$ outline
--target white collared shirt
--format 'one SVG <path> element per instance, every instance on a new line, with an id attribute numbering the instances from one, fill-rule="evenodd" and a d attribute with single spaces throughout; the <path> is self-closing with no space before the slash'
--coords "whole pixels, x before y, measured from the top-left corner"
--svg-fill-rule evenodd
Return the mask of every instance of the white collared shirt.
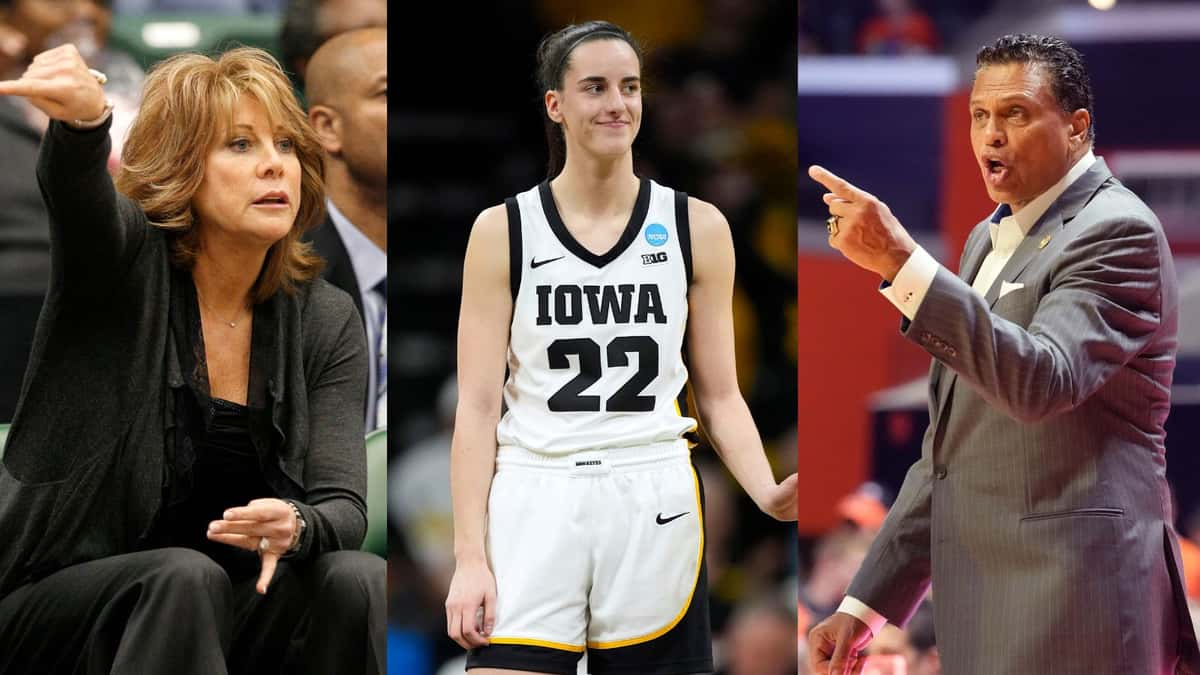
<path id="1" fill-rule="evenodd" d="M 387 276 L 387 254 L 347 219 L 331 200 L 327 198 L 326 204 L 329 215 L 347 251 L 358 286 L 366 327 L 368 351 L 368 394 L 365 419 L 367 432 L 376 428 L 377 372 L 376 364 L 378 357 L 376 345 L 384 326 L 377 325 L 385 299 L 372 289 Z M 386 334 L 381 337 L 386 341 Z"/>
<path id="2" fill-rule="evenodd" d="M 972 285 L 973 290 L 984 296 L 1028 232 L 1067 188 L 1086 172 L 1097 159 L 1090 149 L 1060 180 L 1015 213 L 1010 213 L 1008 205 L 1001 204 L 993 214 L 989 227 L 992 249 L 986 256 Z M 897 274 L 892 284 L 879 290 L 890 301 L 910 320 L 914 319 L 927 292 L 941 265 L 919 245 Z M 878 635 L 888 619 L 856 598 L 846 595 L 836 611 L 851 615 L 867 624 L 873 635 Z"/>
<path id="3" fill-rule="evenodd" d="M 1000 205 L 994 213 L 989 228 L 993 247 L 985 258 L 972 286 L 981 295 L 985 294 L 1027 233 L 1064 191 L 1088 170 L 1097 159 L 1090 149 L 1061 179 L 1018 211 L 1009 215 L 1007 205 Z M 928 289 L 941 265 L 919 245 L 899 271 L 891 284 L 880 289 L 881 293 L 909 319 L 914 319 Z"/>

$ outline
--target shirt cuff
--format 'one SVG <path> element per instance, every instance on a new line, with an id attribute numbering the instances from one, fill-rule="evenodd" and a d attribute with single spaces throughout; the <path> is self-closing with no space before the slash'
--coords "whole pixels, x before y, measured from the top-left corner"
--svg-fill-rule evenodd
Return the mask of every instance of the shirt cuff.
<path id="1" fill-rule="evenodd" d="M 843 600 L 836 611 L 842 613 L 852 616 L 867 624 L 872 633 L 872 636 L 877 636 L 887 622 L 887 619 L 864 603 L 850 596 L 845 596 Z"/>
<path id="2" fill-rule="evenodd" d="M 941 265 L 919 245 L 898 272 L 892 283 L 883 282 L 879 291 L 910 320 L 914 320 L 921 304 Z"/>

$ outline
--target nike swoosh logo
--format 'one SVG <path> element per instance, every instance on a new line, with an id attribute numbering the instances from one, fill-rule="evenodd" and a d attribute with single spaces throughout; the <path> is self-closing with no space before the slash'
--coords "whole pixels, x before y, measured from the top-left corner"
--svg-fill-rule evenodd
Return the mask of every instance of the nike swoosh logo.
<path id="1" fill-rule="evenodd" d="M 558 257 L 539 261 L 535 259 L 531 259 L 531 269 L 535 269 L 541 266 L 555 261 L 560 260 L 566 256 L 560 256 Z"/>
<path id="2" fill-rule="evenodd" d="M 691 512 L 684 512 L 667 518 L 663 518 L 661 511 L 656 517 L 656 524 L 663 525 L 668 523 L 690 513 Z"/>

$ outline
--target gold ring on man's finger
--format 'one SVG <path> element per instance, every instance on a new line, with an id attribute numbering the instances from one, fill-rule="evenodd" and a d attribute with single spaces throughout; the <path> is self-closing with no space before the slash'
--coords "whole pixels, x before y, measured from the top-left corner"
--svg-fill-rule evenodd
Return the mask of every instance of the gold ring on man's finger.
<path id="1" fill-rule="evenodd" d="M 835 236 L 839 233 L 838 222 L 841 216 L 835 215 L 831 215 L 826 221 L 829 236 Z"/>
<path id="2" fill-rule="evenodd" d="M 107 80 L 106 74 L 98 70 L 89 68 L 88 72 L 95 78 L 100 85 L 106 84 Z"/>

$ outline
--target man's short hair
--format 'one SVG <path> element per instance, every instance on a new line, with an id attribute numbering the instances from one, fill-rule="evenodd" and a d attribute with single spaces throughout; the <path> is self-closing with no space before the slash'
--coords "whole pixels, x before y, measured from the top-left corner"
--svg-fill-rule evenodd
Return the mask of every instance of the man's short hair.
<path id="1" fill-rule="evenodd" d="M 986 66 L 1014 63 L 1034 63 L 1051 76 L 1051 90 L 1061 109 L 1068 113 L 1085 108 L 1093 120 L 1089 130 L 1088 141 L 1095 141 L 1095 118 L 1093 108 L 1093 97 L 1089 78 L 1082 55 L 1062 38 L 1032 34 L 1004 35 L 991 44 L 981 47 L 976 55 L 977 70 Z"/>

